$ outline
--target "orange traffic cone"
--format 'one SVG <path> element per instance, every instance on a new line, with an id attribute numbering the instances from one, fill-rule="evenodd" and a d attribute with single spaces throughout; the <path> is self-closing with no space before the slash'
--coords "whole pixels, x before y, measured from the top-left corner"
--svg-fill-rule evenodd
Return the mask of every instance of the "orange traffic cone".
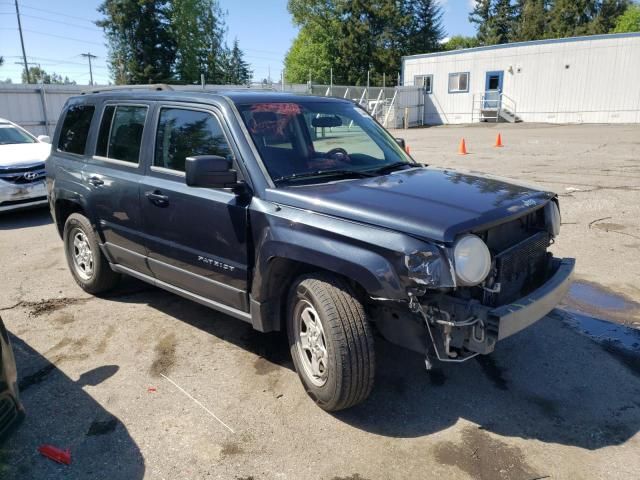
<path id="1" fill-rule="evenodd" d="M 502 134 L 498 133 L 494 147 L 503 147 L 502 138 L 501 140 L 501 135 Z"/>
<path id="2" fill-rule="evenodd" d="M 462 155 L 466 155 L 468 153 L 466 147 L 465 139 L 463 138 L 462 138 L 459 146 L 458 153 L 458 154 Z"/>

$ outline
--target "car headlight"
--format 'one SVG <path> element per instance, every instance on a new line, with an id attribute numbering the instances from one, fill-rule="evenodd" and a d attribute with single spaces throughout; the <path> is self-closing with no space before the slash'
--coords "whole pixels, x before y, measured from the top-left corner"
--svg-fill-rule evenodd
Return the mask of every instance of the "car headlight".
<path id="1" fill-rule="evenodd" d="M 558 236 L 560 231 L 561 218 L 559 208 L 557 202 L 553 201 L 549 201 L 545 207 L 545 224 L 550 234 L 554 237 Z"/>
<path id="2" fill-rule="evenodd" d="M 491 257 L 488 248 L 482 239 L 475 235 L 468 234 L 459 238 L 456 242 L 453 250 L 455 270 L 456 276 L 460 285 L 467 286 L 471 286 L 479 284 L 486 278 L 490 271 L 491 267 Z"/>
<path id="3" fill-rule="evenodd" d="M 448 260 L 446 258 L 437 247 L 430 245 L 425 245 L 423 249 L 405 255 L 404 262 L 407 272 L 409 278 L 419 285 L 423 285 L 430 288 L 437 288 L 454 287 L 455 283 L 452 277 Z"/>

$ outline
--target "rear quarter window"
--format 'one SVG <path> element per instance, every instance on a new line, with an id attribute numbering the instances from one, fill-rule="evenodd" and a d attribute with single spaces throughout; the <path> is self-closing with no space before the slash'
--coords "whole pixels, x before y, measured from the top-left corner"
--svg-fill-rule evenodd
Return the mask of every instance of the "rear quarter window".
<path id="1" fill-rule="evenodd" d="M 95 109 L 94 105 L 73 105 L 68 108 L 63 123 L 57 147 L 59 151 L 82 155 L 84 154 L 88 135 L 90 130 L 91 123 Z"/>
<path id="2" fill-rule="evenodd" d="M 96 146 L 96 156 L 134 164 L 138 164 L 141 146 L 141 142 L 148 108 L 147 106 L 125 105 L 107 105 L 103 113 Z"/>

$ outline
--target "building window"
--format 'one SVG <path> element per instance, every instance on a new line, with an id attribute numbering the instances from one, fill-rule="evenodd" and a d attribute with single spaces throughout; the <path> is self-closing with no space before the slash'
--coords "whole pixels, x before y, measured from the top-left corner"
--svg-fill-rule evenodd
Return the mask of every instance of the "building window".
<path id="1" fill-rule="evenodd" d="M 453 73 L 449 74 L 449 78 L 448 89 L 449 93 L 460 93 L 469 91 L 469 72 L 462 72 L 460 73 Z"/>
<path id="2" fill-rule="evenodd" d="M 422 75 L 414 77 L 414 85 L 420 87 L 424 89 L 424 93 L 431 94 L 433 90 L 433 75 Z"/>

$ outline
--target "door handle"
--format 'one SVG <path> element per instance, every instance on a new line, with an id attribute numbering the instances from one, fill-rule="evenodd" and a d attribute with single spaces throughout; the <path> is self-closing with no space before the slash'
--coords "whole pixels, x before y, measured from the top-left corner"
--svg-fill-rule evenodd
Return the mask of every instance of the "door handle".
<path id="1" fill-rule="evenodd" d="M 163 195 L 161 191 L 157 190 L 149 191 L 144 194 L 150 202 L 157 206 L 161 207 L 165 207 L 169 205 L 169 198 L 167 195 Z"/>
<path id="2" fill-rule="evenodd" d="M 92 185 L 98 187 L 96 186 L 100 186 L 104 185 L 104 181 L 99 177 L 94 175 L 90 177 L 89 178 L 88 182 Z"/>

